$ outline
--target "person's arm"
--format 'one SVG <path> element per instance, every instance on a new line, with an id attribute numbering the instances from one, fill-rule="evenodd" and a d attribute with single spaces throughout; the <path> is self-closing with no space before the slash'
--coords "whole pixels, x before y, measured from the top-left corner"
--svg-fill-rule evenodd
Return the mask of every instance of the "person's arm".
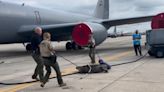
<path id="1" fill-rule="evenodd" d="M 40 46 L 40 44 L 41 42 L 39 38 L 37 40 L 36 38 L 36 42 L 38 49 Z"/>
<path id="2" fill-rule="evenodd" d="M 55 50 L 50 41 L 48 44 L 48 46 L 49 50 L 53 52 L 54 54 L 55 52 Z"/>
<path id="3" fill-rule="evenodd" d="M 95 47 L 95 41 L 93 37 L 92 36 L 89 40 L 88 45 L 90 47 Z"/>
<path id="4" fill-rule="evenodd" d="M 93 46 L 94 48 L 96 45 L 95 40 L 96 39 L 92 38 Z"/>
<path id="5" fill-rule="evenodd" d="M 135 39 L 134 34 L 133 33 L 132 38 L 134 41 Z"/>
<path id="6" fill-rule="evenodd" d="M 41 38 L 39 36 L 35 36 L 34 39 L 35 43 L 39 49 L 39 45 L 41 42 Z"/>
<path id="7" fill-rule="evenodd" d="M 142 35 L 140 34 L 139 33 L 140 37 L 139 35 L 140 39 L 142 39 Z"/>

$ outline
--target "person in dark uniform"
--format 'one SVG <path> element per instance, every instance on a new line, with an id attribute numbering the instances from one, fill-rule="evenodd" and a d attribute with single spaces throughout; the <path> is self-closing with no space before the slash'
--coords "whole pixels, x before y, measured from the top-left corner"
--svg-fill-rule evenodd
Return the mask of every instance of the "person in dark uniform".
<path id="1" fill-rule="evenodd" d="M 133 42 L 134 50 L 136 54 L 137 57 L 138 55 L 138 51 L 141 57 L 142 56 L 141 45 L 141 33 L 140 35 L 137 29 L 135 32 L 135 34 L 133 34 Z"/>
<path id="2" fill-rule="evenodd" d="M 95 39 L 93 38 L 93 34 L 90 34 L 89 36 L 88 47 L 90 48 L 89 52 L 89 56 L 91 60 L 92 65 L 93 64 L 96 63 L 95 60 Z"/>
<path id="3" fill-rule="evenodd" d="M 33 76 L 32 74 L 32 79 L 34 79 L 38 80 L 37 76 L 39 75 L 40 80 L 42 83 L 43 79 L 43 61 L 41 60 L 39 48 L 39 44 L 41 43 L 42 39 L 42 29 L 40 27 L 36 27 L 34 30 L 34 32 L 31 39 L 32 52 L 31 53 L 33 58 L 37 65 L 35 69 Z"/>
<path id="4" fill-rule="evenodd" d="M 43 59 L 44 64 L 46 68 L 47 72 L 44 78 L 44 81 L 41 85 L 41 87 L 44 87 L 45 84 L 48 80 L 50 76 L 51 72 L 51 66 L 55 71 L 57 76 L 57 80 L 60 87 L 62 86 L 66 86 L 66 85 L 63 81 L 59 66 L 57 60 L 57 56 L 55 54 L 55 50 L 51 43 L 51 37 L 50 33 L 47 32 L 43 34 L 43 39 L 45 39 L 41 42 L 40 47 L 40 52 Z"/>

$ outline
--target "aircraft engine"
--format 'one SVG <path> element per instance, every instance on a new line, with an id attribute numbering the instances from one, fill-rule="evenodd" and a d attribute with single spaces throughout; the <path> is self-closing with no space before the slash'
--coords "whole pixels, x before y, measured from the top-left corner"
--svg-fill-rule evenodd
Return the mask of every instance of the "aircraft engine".
<path id="1" fill-rule="evenodd" d="M 76 44 L 80 46 L 86 46 L 88 45 L 89 35 L 93 33 L 93 36 L 95 40 L 96 44 L 97 45 L 98 45 L 104 41 L 107 37 L 107 30 L 103 25 L 96 23 L 91 23 L 85 22 L 87 23 L 82 23 L 74 27 L 74 29 L 72 33 L 72 37 Z"/>
<path id="2" fill-rule="evenodd" d="M 164 28 L 164 13 L 161 13 L 153 17 L 152 22 L 151 20 L 151 25 L 152 29 L 157 29 Z"/>

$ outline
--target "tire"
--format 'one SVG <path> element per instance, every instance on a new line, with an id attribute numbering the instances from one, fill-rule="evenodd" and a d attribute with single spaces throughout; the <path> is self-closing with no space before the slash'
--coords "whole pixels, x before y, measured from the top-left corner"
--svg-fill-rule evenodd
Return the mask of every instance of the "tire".
<path id="1" fill-rule="evenodd" d="M 155 55 L 151 52 L 153 51 L 148 51 L 149 56 L 153 56 Z"/>
<path id="2" fill-rule="evenodd" d="M 66 45 L 66 50 L 71 50 L 72 48 L 72 43 L 71 42 L 67 42 Z"/>
<path id="3" fill-rule="evenodd" d="M 164 55 L 164 53 L 161 51 L 157 51 L 156 54 L 156 58 L 162 58 Z"/>

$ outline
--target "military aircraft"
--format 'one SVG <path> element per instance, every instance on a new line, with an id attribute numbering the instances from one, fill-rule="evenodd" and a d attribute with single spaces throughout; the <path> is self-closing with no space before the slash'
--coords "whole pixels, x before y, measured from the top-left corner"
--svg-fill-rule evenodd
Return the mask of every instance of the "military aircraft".
<path id="1" fill-rule="evenodd" d="M 66 45 L 66 49 L 71 49 L 76 47 L 75 45 L 81 46 L 85 46 L 88 44 L 89 36 L 92 33 L 96 42 L 96 46 L 100 44 L 106 39 L 108 34 L 107 31 L 111 26 L 114 26 L 128 24 L 151 21 L 152 17 L 152 16 L 139 17 L 135 18 L 119 19 L 114 20 L 110 20 L 108 19 L 109 15 L 109 0 L 98 0 L 98 2 L 94 12 L 93 16 L 90 16 L 72 13 L 59 10 L 51 10 L 29 6 L 25 4 L 20 5 L 1 1 L 0 4 L 0 44 L 21 43 L 29 43 L 29 44 L 26 45 L 26 49 L 29 50 L 30 48 L 30 43 L 31 33 L 32 34 L 35 27 L 40 26 L 43 30 L 45 32 L 50 32 L 52 35 L 52 41 L 72 41 L 76 44 L 72 44 L 71 42 L 67 42 Z"/>

